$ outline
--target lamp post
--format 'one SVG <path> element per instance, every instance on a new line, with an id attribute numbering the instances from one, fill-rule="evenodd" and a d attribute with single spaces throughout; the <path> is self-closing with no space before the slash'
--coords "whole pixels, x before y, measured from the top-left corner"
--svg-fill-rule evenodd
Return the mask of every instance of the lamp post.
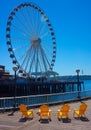
<path id="1" fill-rule="evenodd" d="M 78 94 L 78 98 L 80 98 L 79 92 L 80 90 L 79 77 L 80 69 L 76 69 L 77 77 L 77 84 L 78 82 L 77 86 Z"/>
<path id="2" fill-rule="evenodd" d="M 18 67 L 16 66 L 13 67 L 14 75 L 14 103 L 13 107 L 14 107 L 13 112 L 14 114 L 16 107 L 16 85 L 17 87 L 16 78 L 16 73 L 18 69 Z"/>

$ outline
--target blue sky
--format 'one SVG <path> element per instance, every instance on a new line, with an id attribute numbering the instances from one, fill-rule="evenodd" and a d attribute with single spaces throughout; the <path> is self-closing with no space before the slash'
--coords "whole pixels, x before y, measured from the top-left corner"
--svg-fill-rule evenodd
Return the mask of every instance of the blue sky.
<path id="1" fill-rule="evenodd" d="M 91 1 L 89 0 L 31 0 L 33 1 L 27 0 L 27 2 L 32 2 L 39 6 L 46 14 L 50 21 L 53 27 L 55 33 L 57 46 L 56 63 L 55 61 L 54 71 L 58 72 L 60 76 L 61 75 L 75 75 L 76 73 L 75 71 L 78 67 L 81 71 L 80 73 L 81 75 L 83 70 L 83 74 L 91 74 L 91 59 L 90 61 L 91 53 Z M 1 44 L 0 51 L 0 63 L 1 65 L 5 65 L 7 70 L 11 73 L 13 73 L 12 69 L 13 65 L 8 52 L 6 42 L 6 25 L 8 17 L 11 11 L 18 5 L 23 2 L 26 2 L 26 0 L 0 0 L 0 46 Z"/>

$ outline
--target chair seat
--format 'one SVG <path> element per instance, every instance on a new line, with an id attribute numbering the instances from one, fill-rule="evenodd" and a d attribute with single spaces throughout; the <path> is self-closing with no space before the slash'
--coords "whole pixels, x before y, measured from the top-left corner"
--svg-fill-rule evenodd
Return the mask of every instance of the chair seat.
<path id="1" fill-rule="evenodd" d="M 78 110 L 74 110 L 74 111 L 78 116 L 80 113 L 80 111 Z"/>
<path id="2" fill-rule="evenodd" d="M 32 111 L 27 111 L 27 114 L 28 116 L 32 114 Z"/>
<path id="3" fill-rule="evenodd" d="M 59 114 L 59 116 L 66 116 L 66 114 L 65 113 L 60 111 Z"/>
<path id="4" fill-rule="evenodd" d="M 42 113 L 41 112 L 40 116 L 49 116 L 49 112 L 46 113 L 46 112 Z"/>

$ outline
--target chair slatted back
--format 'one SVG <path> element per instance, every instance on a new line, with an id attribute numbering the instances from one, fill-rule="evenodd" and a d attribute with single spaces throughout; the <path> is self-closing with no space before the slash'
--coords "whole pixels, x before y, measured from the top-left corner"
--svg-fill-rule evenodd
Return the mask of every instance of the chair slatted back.
<path id="1" fill-rule="evenodd" d="M 83 103 L 80 105 L 79 112 L 81 115 L 84 114 L 87 108 L 87 104 Z"/>
<path id="2" fill-rule="evenodd" d="M 61 109 L 62 113 L 68 113 L 70 109 L 70 106 L 68 104 L 64 104 Z"/>
<path id="3" fill-rule="evenodd" d="M 19 106 L 21 113 L 22 111 L 23 115 L 27 115 L 27 110 L 26 105 L 22 104 Z"/>
<path id="4" fill-rule="evenodd" d="M 40 112 L 49 112 L 49 107 L 47 105 L 44 105 L 40 106 Z"/>

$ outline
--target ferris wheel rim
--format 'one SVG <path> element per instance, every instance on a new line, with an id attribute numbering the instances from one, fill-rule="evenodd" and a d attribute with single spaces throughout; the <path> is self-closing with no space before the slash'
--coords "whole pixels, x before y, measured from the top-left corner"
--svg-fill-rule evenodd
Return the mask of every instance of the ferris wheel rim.
<path id="1" fill-rule="evenodd" d="M 8 50 L 10 54 L 10 58 L 12 59 L 13 64 L 14 64 L 19 67 L 21 71 L 22 70 L 24 73 L 29 74 L 25 71 L 24 70 L 21 66 L 18 60 L 17 59 L 16 55 L 15 55 L 12 47 L 11 34 L 10 36 L 11 28 L 12 21 L 16 13 L 21 9 L 25 7 L 29 7 L 33 8 L 39 12 L 44 18 L 50 32 L 51 36 L 51 38 L 53 46 L 52 59 L 50 64 L 51 68 L 50 66 L 49 70 L 52 70 L 53 68 L 56 56 L 56 40 L 54 32 L 51 24 L 45 13 L 37 6 L 32 3 L 23 3 L 14 8 L 12 12 L 10 14 L 8 18 L 6 30 L 6 36 L 7 42 Z"/>

